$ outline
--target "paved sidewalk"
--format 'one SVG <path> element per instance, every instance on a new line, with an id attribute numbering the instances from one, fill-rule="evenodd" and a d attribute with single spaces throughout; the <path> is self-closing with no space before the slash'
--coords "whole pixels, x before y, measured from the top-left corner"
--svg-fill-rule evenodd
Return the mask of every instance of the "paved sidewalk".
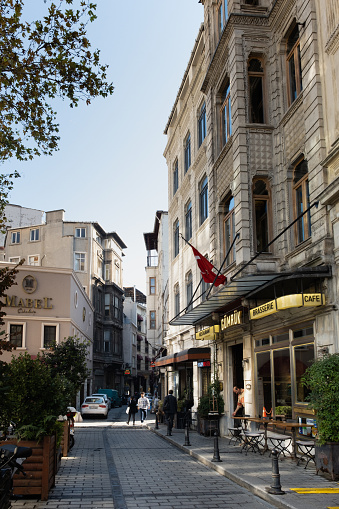
<path id="1" fill-rule="evenodd" d="M 306 471 L 302 462 L 298 465 L 288 457 L 278 461 L 281 488 L 285 495 L 270 495 L 265 489 L 273 484 L 272 471 L 272 460 L 268 453 L 261 455 L 251 452 L 246 455 L 242 453 L 239 445 L 229 444 L 229 438 L 219 437 L 218 446 L 221 462 L 212 462 L 214 454 L 214 438 L 202 436 L 196 432 L 189 431 L 189 440 L 190 446 L 185 446 L 185 431 L 173 429 L 171 437 L 166 436 L 167 429 L 164 424 L 159 424 L 159 429 L 155 429 L 155 424 L 148 422 L 148 428 L 158 435 L 169 441 L 204 464 L 220 473 L 256 495 L 279 508 L 286 509 L 339 509 L 339 484 L 328 480 L 316 473 L 313 463 L 309 463 Z M 297 488 L 305 488 L 330 491 L 330 493 L 299 494 L 292 490 Z"/>

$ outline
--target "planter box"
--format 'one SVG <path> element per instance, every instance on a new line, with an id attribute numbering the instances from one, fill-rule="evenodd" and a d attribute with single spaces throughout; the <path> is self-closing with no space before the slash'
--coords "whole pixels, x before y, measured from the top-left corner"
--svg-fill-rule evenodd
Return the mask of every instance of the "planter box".
<path id="1" fill-rule="evenodd" d="M 67 419 L 64 423 L 63 435 L 61 441 L 61 452 L 63 457 L 67 457 L 70 446 L 70 429 L 69 422 Z"/>
<path id="2" fill-rule="evenodd" d="M 32 448 L 32 455 L 23 462 L 23 466 L 26 473 L 26 477 L 21 474 L 15 474 L 13 481 L 13 489 L 14 495 L 39 495 L 42 501 L 47 500 L 49 491 L 55 484 L 56 464 L 56 438 L 54 434 L 51 436 L 45 436 L 39 443 L 35 441 L 28 441 L 22 440 L 18 442 L 17 440 L 8 440 L 6 444 L 14 444 L 19 446 Z M 2 442 L 0 442 L 0 447 L 5 444 Z"/>
<path id="3" fill-rule="evenodd" d="M 315 445 L 315 455 L 316 473 L 321 472 L 327 474 L 329 474 L 332 480 L 339 480 L 339 443 L 334 442 L 321 445 Z"/>

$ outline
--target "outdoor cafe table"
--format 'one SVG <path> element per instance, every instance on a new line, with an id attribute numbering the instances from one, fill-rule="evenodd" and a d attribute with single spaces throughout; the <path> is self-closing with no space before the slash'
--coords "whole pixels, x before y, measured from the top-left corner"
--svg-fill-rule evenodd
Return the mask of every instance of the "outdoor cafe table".
<path id="1" fill-rule="evenodd" d="M 292 457 L 295 461 L 297 458 L 296 431 L 296 429 L 300 427 L 300 423 L 296 422 L 286 422 L 269 419 L 260 418 L 254 417 L 243 416 L 239 417 L 236 416 L 232 417 L 236 420 L 243 420 L 246 429 L 247 421 L 259 423 L 264 425 L 264 452 L 268 451 L 267 438 L 267 429 L 269 424 L 270 424 L 278 428 L 282 428 L 286 430 L 290 430 L 292 437 Z"/>

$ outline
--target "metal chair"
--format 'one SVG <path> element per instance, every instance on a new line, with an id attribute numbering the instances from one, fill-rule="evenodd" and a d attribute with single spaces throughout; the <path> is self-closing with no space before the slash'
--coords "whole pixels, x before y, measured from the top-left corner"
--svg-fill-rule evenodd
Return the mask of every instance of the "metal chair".
<path id="1" fill-rule="evenodd" d="M 229 444 L 229 446 L 234 438 L 235 441 L 233 445 L 235 446 L 238 443 L 242 444 L 242 439 L 240 435 L 242 431 L 242 428 L 240 427 L 229 427 L 228 430 L 230 435 Z"/>
<path id="2" fill-rule="evenodd" d="M 291 443 L 292 438 L 288 435 L 284 435 L 276 434 L 278 435 L 274 435 L 268 436 L 268 439 L 271 443 L 273 448 L 277 451 L 279 457 L 280 453 L 281 454 L 285 457 L 290 456 L 288 449 Z"/>
<path id="3" fill-rule="evenodd" d="M 296 444 L 302 455 L 300 457 L 297 462 L 297 466 L 301 460 L 305 460 L 306 464 L 304 468 L 306 469 L 309 462 L 312 461 L 315 463 L 315 455 L 314 448 L 315 446 L 314 441 L 306 441 L 298 440 L 297 439 Z"/>

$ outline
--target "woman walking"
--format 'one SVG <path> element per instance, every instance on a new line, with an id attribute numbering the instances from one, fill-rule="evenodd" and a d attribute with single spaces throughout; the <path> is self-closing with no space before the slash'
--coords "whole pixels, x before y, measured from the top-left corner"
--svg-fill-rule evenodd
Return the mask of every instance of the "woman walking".
<path id="1" fill-rule="evenodd" d="M 133 425 L 135 425 L 135 414 L 137 413 L 138 409 L 136 398 L 133 396 L 131 396 L 130 401 L 128 405 L 129 408 L 128 419 L 127 423 L 128 425 L 131 418 L 131 415 L 133 420 Z"/>

